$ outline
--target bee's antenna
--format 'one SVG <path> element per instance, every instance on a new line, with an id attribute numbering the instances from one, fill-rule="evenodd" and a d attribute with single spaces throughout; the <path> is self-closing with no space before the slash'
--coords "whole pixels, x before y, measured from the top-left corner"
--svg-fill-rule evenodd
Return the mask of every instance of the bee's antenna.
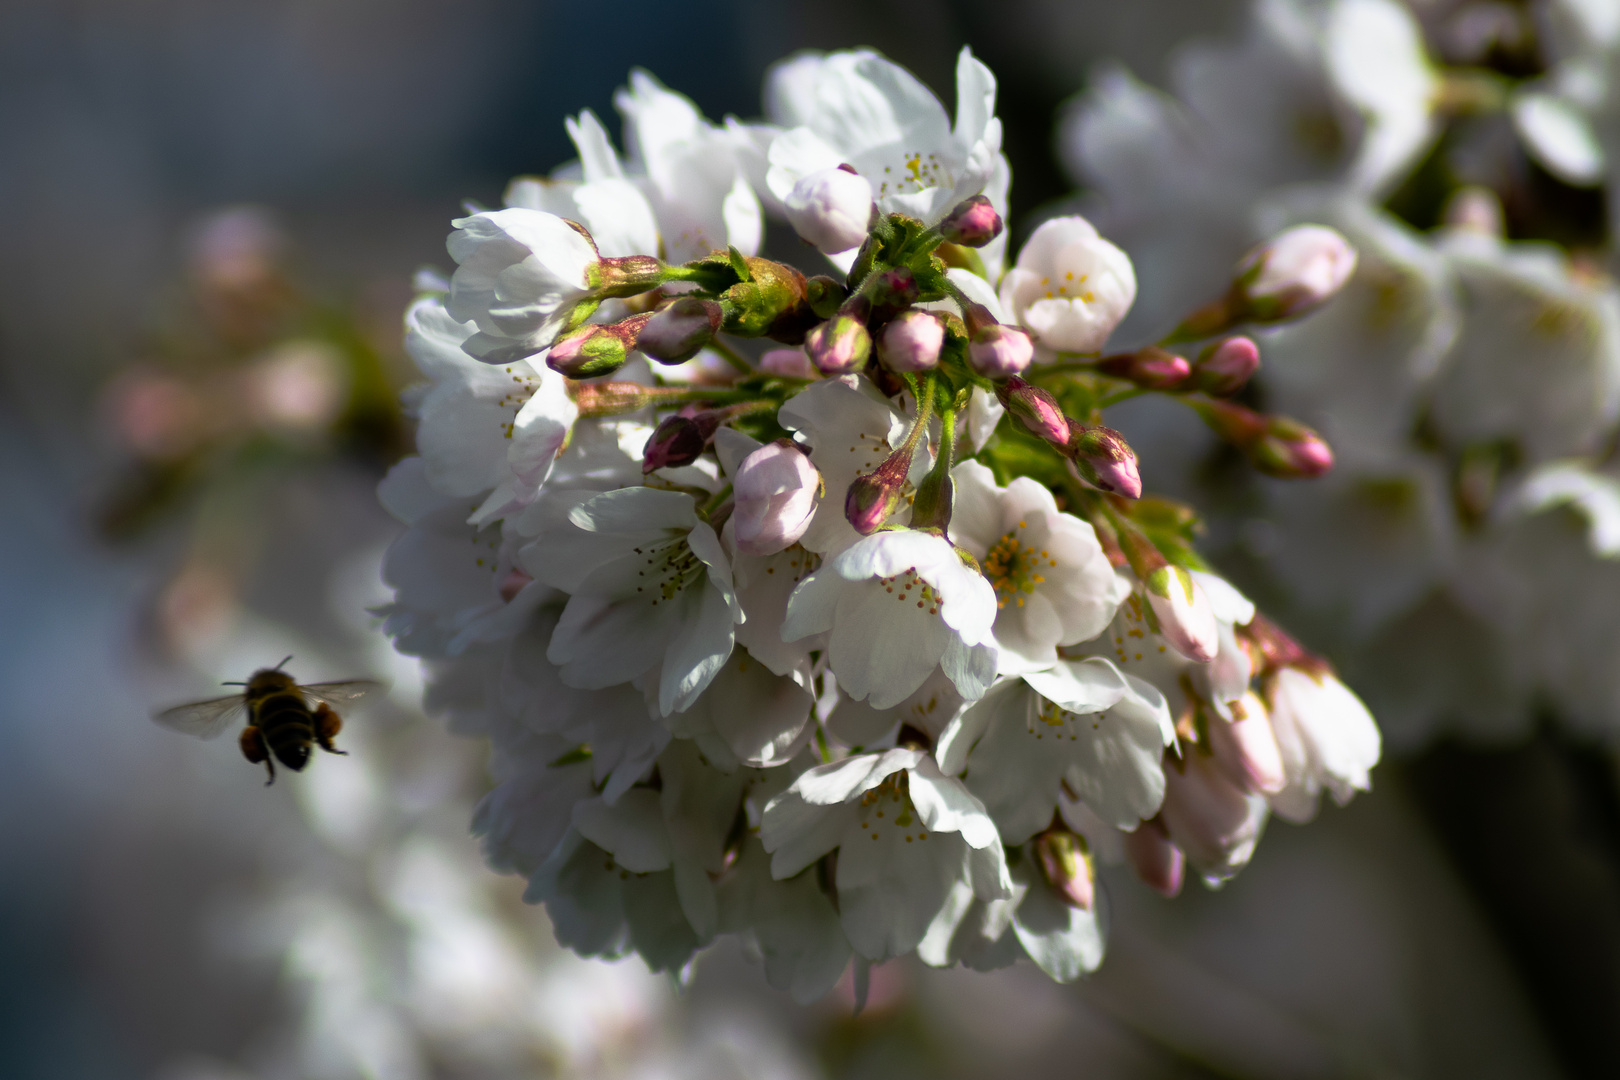
<path id="1" fill-rule="evenodd" d="M 234 681 L 230 681 L 228 682 L 222 682 L 221 685 L 228 686 L 245 686 L 246 682 Z"/>
<path id="2" fill-rule="evenodd" d="M 279 670 L 294 657 L 290 653 L 284 660 L 277 664 L 274 670 Z"/>

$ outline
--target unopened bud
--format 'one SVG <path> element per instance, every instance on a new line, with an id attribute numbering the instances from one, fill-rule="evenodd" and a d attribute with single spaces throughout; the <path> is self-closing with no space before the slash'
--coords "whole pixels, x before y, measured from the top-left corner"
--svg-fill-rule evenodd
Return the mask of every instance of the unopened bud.
<path id="1" fill-rule="evenodd" d="M 1239 264 L 1236 273 L 1238 288 L 1247 305 L 1249 318 L 1263 322 L 1278 321 L 1302 315 L 1335 295 L 1351 277 L 1357 264 L 1357 253 L 1343 235 L 1325 226 L 1310 224 L 1291 227 L 1246 256 Z"/>
<path id="2" fill-rule="evenodd" d="M 1231 705 L 1232 720 L 1228 721 L 1218 716 L 1208 718 L 1206 729 L 1210 748 L 1217 766 L 1228 779 L 1247 792 L 1271 795 L 1280 792 L 1286 786 L 1286 777 L 1281 756 L 1266 706 L 1252 690 Z"/>
<path id="3" fill-rule="evenodd" d="M 611 374 L 624 365 L 640 331 L 652 316 L 643 313 L 609 325 L 588 324 L 573 331 L 555 343 L 548 352 L 546 362 L 551 368 L 570 378 L 583 379 Z"/>
<path id="4" fill-rule="evenodd" d="M 1313 430 L 1286 417 L 1270 417 L 1264 435 L 1248 449 L 1248 456 L 1257 469 L 1269 475 L 1285 479 L 1315 478 L 1332 469 L 1334 458 L 1330 446 Z"/>
<path id="5" fill-rule="evenodd" d="M 790 224 L 803 239 L 829 254 L 856 248 L 865 240 L 874 212 L 874 198 L 870 182 L 848 167 L 841 166 L 812 173 L 798 181 L 784 200 L 784 210 Z"/>
<path id="6" fill-rule="evenodd" d="M 661 468 L 689 465 L 698 459 L 707 448 L 724 415 L 722 410 L 708 410 L 690 415 L 675 414 L 665 418 L 649 438 L 644 449 L 643 473 L 647 474 Z"/>
<path id="7" fill-rule="evenodd" d="M 1160 635 L 1181 655 L 1195 662 L 1213 661 L 1219 650 L 1219 631 L 1212 606 L 1207 597 L 1185 568 L 1174 565 L 1165 565 L 1149 573 L 1143 583 L 1148 601 L 1157 622 Z"/>
<path id="8" fill-rule="evenodd" d="M 1267 815 L 1265 799 L 1249 795 L 1225 778 L 1209 755 L 1195 751 L 1177 760 L 1166 757 L 1164 769 L 1166 787 L 1161 815 L 1171 839 L 1206 878 L 1219 881 L 1230 877 L 1250 859 Z"/>
<path id="9" fill-rule="evenodd" d="M 1223 397 L 1237 392 L 1251 379 L 1260 366 L 1259 346 L 1251 339 L 1243 335 L 1224 339 L 1205 348 L 1200 355 L 1193 369 L 1194 385 L 1205 393 Z"/>
<path id="10" fill-rule="evenodd" d="M 828 275 L 815 275 L 806 280 L 806 295 L 808 304 L 816 316 L 821 319 L 831 318 L 848 297 L 849 290 L 843 283 Z"/>
<path id="11" fill-rule="evenodd" d="M 945 337 L 944 323 L 939 317 L 929 312 L 912 309 L 903 312 L 884 327 L 878 343 L 878 353 L 881 361 L 889 370 L 900 373 L 925 371 L 937 366 Z"/>
<path id="12" fill-rule="evenodd" d="M 653 256 L 633 255 L 620 257 L 601 258 L 596 264 L 591 279 L 594 294 L 599 297 L 627 297 L 646 292 L 662 284 L 669 279 L 669 267 Z"/>
<path id="13" fill-rule="evenodd" d="M 787 344 L 796 344 L 803 340 L 804 331 L 816 321 L 808 303 L 806 278 L 794 268 L 768 259 L 742 256 L 733 249 L 728 264 L 734 273 L 741 271 L 747 275 L 725 290 L 721 297 L 725 313 L 723 328 L 726 332 L 745 337 L 767 336 Z"/>
<path id="14" fill-rule="evenodd" d="M 1126 380 L 1149 390 L 1165 390 L 1179 386 L 1189 378 L 1193 369 L 1186 359 L 1156 346 L 1149 346 L 1134 352 L 1105 357 L 1097 363 L 1097 371 L 1110 376 Z"/>
<path id="15" fill-rule="evenodd" d="M 1085 843 L 1080 836 L 1064 828 L 1052 828 L 1038 835 L 1034 841 L 1035 854 L 1046 880 L 1068 905 L 1083 910 L 1091 910 L 1095 901 L 1093 873 Z"/>
<path id="16" fill-rule="evenodd" d="M 1175 897 L 1179 892 L 1184 881 L 1185 861 L 1182 851 L 1171 842 L 1162 824 L 1156 819 L 1142 822 L 1134 831 L 1123 834 L 1123 848 L 1126 859 L 1143 882 L 1166 897 Z"/>
<path id="17" fill-rule="evenodd" d="M 899 505 L 910 471 L 914 447 L 904 446 L 894 452 L 875 471 L 857 477 L 848 488 L 845 501 L 845 516 L 850 523 L 861 535 L 869 535 L 881 528 Z"/>
<path id="18" fill-rule="evenodd" d="M 1088 427 L 1070 419 L 1068 441 L 1064 451 L 1073 463 L 1077 472 L 1086 482 L 1099 489 L 1133 499 L 1140 498 L 1142 488 L 1136 456 L 1122 435 L 1113 429 L 1100 426 Z"/>
<path id="19" fill-rule="evenodd" d="M 665 364 L 679 364 L 691 358 L 707 344 L 721 325 L 724 312 L 719 302 L 682 295 L 651 315 L 636 339 L 636 347 L 651 358 Z"/>
<path id="20" fill-rule="evenodd" d="M 1004 227 L 1002 219 L 986 196 L 976 195 L 956 206 L 937 227 L 939 234 L 948 242 L 975 248 L 984 246 L 1000 235 Z"/>
<path id="21" fill-rule="evenodd" d="M 1014 376 L 996 385 L 996 394 L 1001 404 L 1029 430 L 1059 448 L 1066 448 L 1070 440 L 1070 425 L 1057 402 L 1050 393 Z"/>
<path id="22" fill-rule="evenodd" d="M 628 381 L 607 381 L 609 382 L 571 384 L 568 391 L 573 397 L 581 418 L 600 418 L 635 412 L 654 402 L 663 389 Z"/>
<path id="23" fill-rule="evenodd" d="M 819 378 L 819 374 L 802 348 L 780 348 L 766 351 L 759 358 L 758 367 L 761 372 L 781 377 L 807 380 Z"/>
<path id="24" fill-rule="evenodd" d="M 997 323 L 991 323 L 981 327 L 971 338 L 968 348 L 968 358 L 971 367 L 979 374 L 992 379 L 1000 379 L 1019 374 L 1029 366 L 1033 355 L 1033 344 L 1028 334 L 1023 330 Z"/>
<path id="25" fill-rule="evenodd" d="M 805 340 L 805 350 L 816 368 L 827 374 L 840 374 L 859 370 L 867 361 L 871 352 L 872 340 L 863 319 L 849 313 L 842 312 L 810 331 Z"/>
<path id="26" fill-rule="evenodd" d="M 875 313 L 890 314 L 906 310 L 919 297 L 919 287 L 914 274 L 908 267 L 899 266 L 875 274 L 863 290 Z"/>
<path id="27" fill-rule="evenodd" d="M 780 439 L 751 452 L 739 466 L 734 477 L 734 509 L 732 517 L 735 543 L 739 551 L 749 555 L 766 556 L 780 552 L 798 541 L 808 528 L 816 509 L 816 502 L 822 486 L 820 475 L 804 453 L 788 439 Z"/>

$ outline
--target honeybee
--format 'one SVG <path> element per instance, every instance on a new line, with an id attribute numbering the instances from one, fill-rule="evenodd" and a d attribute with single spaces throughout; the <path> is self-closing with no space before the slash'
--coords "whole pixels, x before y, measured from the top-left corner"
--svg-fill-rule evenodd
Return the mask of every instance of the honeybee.
<path id="1" fill-rule="evenodd" d="M 265 763 L 269 774 L 267 786 L 275 781 L 275 760 L 294 771 L 301 771 L 308 762 L 313 744 L 333 754 L 345 754 L 332 743 L 343 723 L 332 705 L 350 705 L 380 687 L 376 681 L 361 679 L 302 685 L 280 668 L 292 659 L 290 655 L 274 668 L 256 670 L 247 682 L 227 682 L 222 685 L 245 687 L 242 692 L 176 706 L 153 714 L 153 719 L 163 726 L 207 740 L 219 736 L 234 720 L 245 713 L 249 719 L 238 740 L 243 755 L 250 763 Z"/>

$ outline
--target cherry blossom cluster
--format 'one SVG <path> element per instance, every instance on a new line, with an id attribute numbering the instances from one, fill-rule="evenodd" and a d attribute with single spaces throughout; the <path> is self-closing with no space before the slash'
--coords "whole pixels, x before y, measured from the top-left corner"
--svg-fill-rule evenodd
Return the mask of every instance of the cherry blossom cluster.
<path id="1" fill-rule="evenodd" d="M 1352 240 L 1360 258 L 1338 300 L 1305 318 L 1257 332 L 1268 361 L 1253 383 L 1269 404 L 1299 416 L 1330 440 L 1337 458 L 1332 474 L 1311 485 L 1227 484 L 1206 503 L 1219 555 L 1247 560 L 1280 614 L 1337 657 L 1374 707 L 1391 742 L 1415 748 L 1448 728 L 1491 740 L 1524 735 L 1548 718 L 1610 743 L 1620 725 L 1620 297 L 1615 281 L 1620 127 L 1620 6 L 1559 0 L 1481 22 L 1491 5 L 1465 4 L 1430 10 L 1387 0 L 1272 0 L 1254 4 L 1248 28 L 1232 41 L 1189 44 L 1172 67 L 1169 92 L 1144 85 L 1118 67 L 1102 70 L 1059 129 L 1059 140 L 1092 219 L 1131 255 L 1144 288 L 1118 336 L 1159 334 L 1224 279 L 1231 260 L 1257 241 L 1299 222 L 1325 222 Z M 1162 481 L 1192 498 L 1206 493 L 1213 444 L 1192 451 L 1176 429 L 1144 416 L 1131 430 L 1138 450 L 1165 464 Z M 1583 236 L 1571 227 L 1570 209 L 1599 202 L 1605 184 L 1610 207 Z M 1481 71 L 1514 39 L 1524 59 L 1511 77 Z"/>
<path id="2" fill-rule="evenodd" d="M 1314 430 L 1236 401 L 1260 361 L 1245 325 L 1279 325 L 1327 302 L 1353 271 L 1357 254 L 1337 231 L 1313 224 L 1291 229 L 1243 256 L 1224 287 L 1155 344 L 1109 352 L 1108 339 L 1136 299 L 1132 261 L 1080 216 L 1044 221 L 1006 266 L 1006 169 L 991 73 L 964 49 L 954 117 L 910 74 L 869 51 L 796 56 L 768 76 L 769 122 L 714 124 L 642 72 L 617 96 L 627 150 L 621 156 L 590 112 L 568 122 L 580 164 L 510 185 L 505 205 L 454 221 L 449 279 L 426 276 L 407 318 L 408 346 L 427 381 L 411 393 L 419 452 L 390 471 L 380 495 L 407 527 L 387 555 L 387 632 L 429 668 L 428 700 L 461 732 L 491 739 L 493 785 L 474 821 L 492 866 L 524 875 L 563 943 L 586 955 L 640 954 L 652 968 L 680 971 L 718 934 L 743 934 L 761 954 L 771 984 L 817 999 L 852 968 L 859 997 L 871 965 L 915 952 L 930 964 L 994 968 L 1027 957 L 1061 981 L 1100 963 L 1106 918 L 1094 860 L 1113 853 L 1167 895 L 1192 871 L 1216 885 L 1245 865 L 1271 812 L 1304 821 L 1326 791 L 1341 803 L 1366 786 L 1380 747 L 1372 717 L 1343 683 L 1198 557 L 1192 509 L 1143 494 L 1136 456 L 1103 410 L 1144 394 L 1180 403 L 1266 475 L 1304 480 L 1328 471 L 1333 454 Z M 759 255 L 765 213 L 783 217 L 818 254 L 811 273 Z"/>

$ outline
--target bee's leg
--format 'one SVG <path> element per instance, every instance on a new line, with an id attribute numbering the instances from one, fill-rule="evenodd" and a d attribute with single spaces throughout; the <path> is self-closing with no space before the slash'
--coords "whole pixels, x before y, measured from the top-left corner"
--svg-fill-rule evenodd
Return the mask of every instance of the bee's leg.
<path id="1" fill-rule="evenodd" d="M 314 713 L 317 740 L 320 747 L 328 752 L 336 754 L 346 754 L 346 751 L 338 750 L 332 741 L 341 729 L 342 722 L 338 714 L 326 703 L 322 702 L 317 707 Z"/>
<path id="2" fill-rule="evenodd" d="M 269 775 L 267 786 L 273 782 L 275 777 L 274 765 L 260 730 L 256 725 L 249 725 L 242 731 L 239 741 L 239 745 L 244 757 L 251 763 L 265 762 Z"/>

